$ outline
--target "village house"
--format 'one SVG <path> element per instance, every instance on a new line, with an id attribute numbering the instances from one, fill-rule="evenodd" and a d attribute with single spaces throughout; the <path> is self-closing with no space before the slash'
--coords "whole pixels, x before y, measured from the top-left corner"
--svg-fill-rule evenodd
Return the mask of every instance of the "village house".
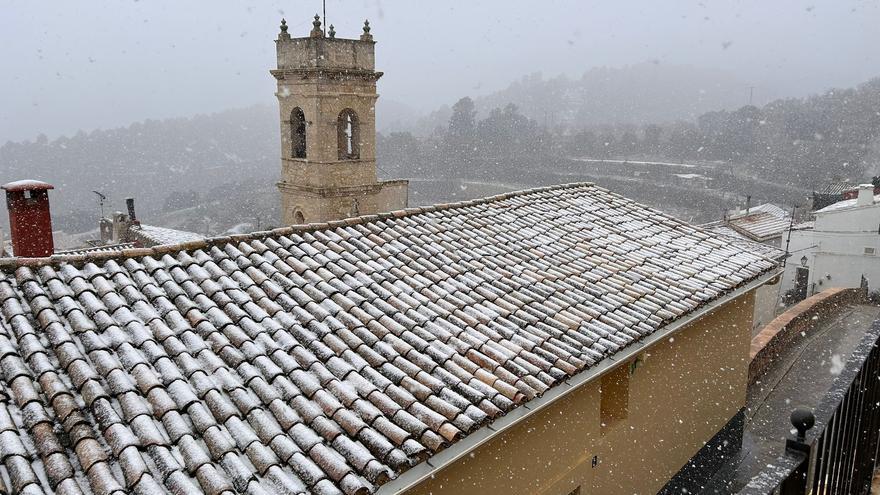
<path id="1" fill-rule="evenodd" d="M 868 287 L 871 291 L 880 289 L 880 216 L 880 198 L 872 184 L 863 184 L 847 199 L 842 200 L 813 212 L 814 220 L 794 225 L 790 233 L 791 242 L 789 249 L 792 258 L 786 266 L 783 281 L 783 290 L 788 293 L 793 301 L 799 301 L 828 287 Z"/>

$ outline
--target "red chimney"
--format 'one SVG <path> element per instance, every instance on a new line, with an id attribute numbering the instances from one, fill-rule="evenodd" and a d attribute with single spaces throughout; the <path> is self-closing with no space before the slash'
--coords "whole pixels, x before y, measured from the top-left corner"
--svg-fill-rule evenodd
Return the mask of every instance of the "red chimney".
<path id="1" fill-rule="evenodd" d="M 11 237 L 14 255 L 18 257 L 44 257 L 51 256 L 54 252 L 48 190 L 55 188 L 47 183 L 34 180 L 22 180 L 5 184 L 1 187 L 6 191 L 7 207 L 9 215 Z"/>

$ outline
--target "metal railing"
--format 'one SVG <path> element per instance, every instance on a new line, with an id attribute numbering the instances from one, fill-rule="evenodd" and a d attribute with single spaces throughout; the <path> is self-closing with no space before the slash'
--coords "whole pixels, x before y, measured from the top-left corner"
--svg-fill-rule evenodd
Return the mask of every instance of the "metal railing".
<path id="1" fill-rule="evenodd" d="M 801 407 L 792 413 L 792 423 L 798 431 L 797 438 L 787 440 L 785 453 L 751 480 L 738 494 L 745 495 L 852 494 L 869 494 L 877 457 L 880 434 L 880 342 L 880 321 L 874 323 L 851 355 L 844 368 L 814 413 Z"/>

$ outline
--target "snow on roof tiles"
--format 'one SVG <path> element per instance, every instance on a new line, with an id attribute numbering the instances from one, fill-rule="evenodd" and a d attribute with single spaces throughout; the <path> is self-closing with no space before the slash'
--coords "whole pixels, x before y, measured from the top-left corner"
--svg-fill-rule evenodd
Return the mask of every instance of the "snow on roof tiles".
<path id="1" fill-rule="evenodd" d="M 763 241 L 781 236 L 783 232 L 789 228 L 790 224 L 790 218 L 784 217 L 780 217 L 772 213 L 765 211 L 759 211 L 759 212 L 747 214 L 729 219 L 727 223 L 732 228 L 738 232 L 756 241 Z"/>
<path id="2" fill-rule="evenodd" d="M 475 430 L 660 328 L 772 269 L 775 264 L 702 230 L 590 184 L 575 184 L 505 194 L 492 198 L 152 249 L 0 262 L 0 436 L 3 464 L 16 491 L 73 493 L 152 492 L 219 493 L 226 490 L 289 493 L 367 493 Z"/>
<path id="3" fill-rule="evenodd" d="M 140 224 L 131 227 L 130 232 L 147 246 L 181 244 L 188 242 L 205 240 L 205 236 L 191 232 L 156 226 Z"/>
<path id="4" fill-rule="evenodd" d="M 702 226 L 703 228 L 716 234 L 720 237 L 727 240 L 738 247 L 745 250 L 749 250 L 767 258 L 780 261 L 785 257 L 786 252 L 780 248 L 754 241 L 727 226 L 720 223 L 713 223 Z"/>

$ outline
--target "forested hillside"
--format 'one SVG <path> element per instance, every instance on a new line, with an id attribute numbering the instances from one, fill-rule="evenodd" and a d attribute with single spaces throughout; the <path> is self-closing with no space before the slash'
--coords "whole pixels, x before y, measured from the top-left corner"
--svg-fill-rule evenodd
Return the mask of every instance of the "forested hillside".
<path id="1" fill-rule="evenodd" d="M 174 210 L 191 206 L 209 198 L 203 197 L 213 188 L 239 181 L 262 179 L 274 194 L 274 180 L 277 176 L 278 127 L 276 110 L 266 106 L 256 106 L 189 118 L 138 122 L 124 128 L 84 132 L 50 141 L 43 135 L 30 142 L 7 143 L 0 148 L 0 176 L 5 181 L 27 178 L 46 180 L 57 187 L 52 195 L 55 226 L 71 233 L 95 228 L 99 213 L 98 196 L 91 191 L 98 191 L 109 197 L 108 209 L 124 209 L 124 197 L 133 196 L 142 215 L 151 215 L 163 210 Z"/>
<path id="2" fill-rule="evenodd" d="M 428 137 L 404 131 L 379 134 L 377 144 L 379 176 L 440 179 L 473 178 L 501 183 L 519 183 L 524 173 L 538 170 L 557 157 L 636 158 L 726 163 L 733 170 L 775 183 L 807 189 L 818 187 L 830 176 L 843 176 L 857 181 L 878 172 L 880 161 L 880 78 L 851 89 L 835 90 L 803 99 L 778 100 L 762 107 L 752 106 L 702 113 L 694 119 L 673 122 L 597 124 L 598 117 L 585 114 L 570 121 L 535 118 L 512 101 L 481 111 L 488 101 L 463 98 L 452 107 L 434 114 L 448 116 Z M 97 190 L 110 198 L 106 210 L 123 209 L 123 198 L 135 196 L 142 219 L 200 205 L 197 220 L 188 219 L 180 225 L 205 225 L 204 230 L 224 229 L 243 220 L 257 224 L 270 221 L 276 193 L 274 183 L 278 176 L 278 133 L 276 109 L 263 105 L 190 118 L 139 122 L 124 128 L 92 131 L 49 141 L 44 135 L 30 142 L 7 143 L 0 148 L 0 176 L 4 181 L 28 178 L 47 180 L 58 188 L 52 195 L 55 226 L 70 233 L 94 229 L 99 213 Z M 218 219 L 209 208 L 223 209 L 224 202 L 259 205 L 253 213 L 225 207 L 238 215 Z M 547 108 L 557 108 L 562 103 L 545 94 Z"/>
<path id="3" fill-rule="evenodd" d="M 726 163 L 734 171 L 805 189 L 818 188 L 829 178 L 837 176 L 859 181 L 877 172 L 880 165 L 880 81 L 879 77 L 852 89 L 832 90 L 809 98 L 776 100 L 762 107 L 752 106 L 703 113 L 694 120 L 640 124 L 567 124 L 545 125 L 540 119 L 530 118 L 517 106 L 509 103 L 491 110 L 484 118 L 479 118 L 477 101 L 464 97 L 452 107 L 447 125 L 429 138 L 418 138 L 408 133 L 392 133 L 380 142 L 380 162 L 389 170 L 420 173 L 419 164 L 436 164 L 427 170 L 433 174 L 457 176 L 473 169 L 478 160 L 519 163 L 523 157 L 557 156 L 711 162 Z M 512 167 L 509 172 L 513 178 L 518 171 Z M 534 160 L 536 167 L 540 167 L 540 160 Z"/>

